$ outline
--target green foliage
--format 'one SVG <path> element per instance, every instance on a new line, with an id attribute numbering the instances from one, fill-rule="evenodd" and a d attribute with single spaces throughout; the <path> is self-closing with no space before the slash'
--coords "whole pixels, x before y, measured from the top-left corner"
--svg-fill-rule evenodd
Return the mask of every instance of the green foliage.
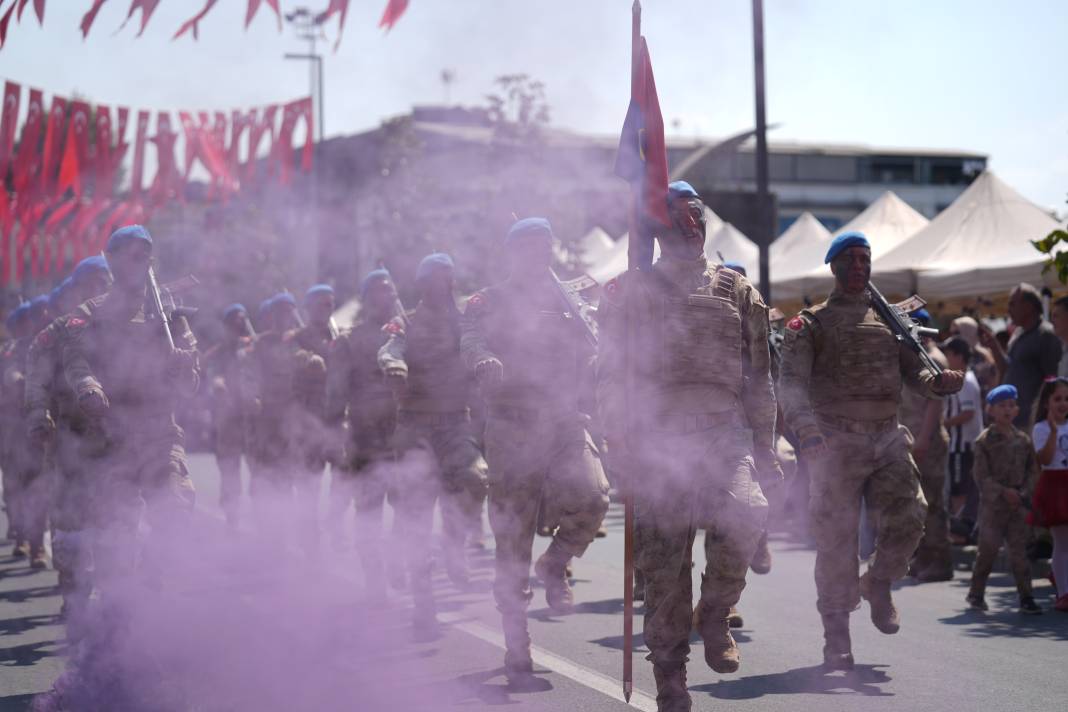
<path id="1" fill-rule="evenodd" d="M 1058 245 L 1068 245 L 1068 231 L 1058 228 L 1042 239 L 1030 242 L 1041 253 L 1048 257 L 1043 272 L 1046 273 L 1055 269 L 1059 281 L 1063 284 L 1068 284 L 1068 249 L 1057 249 Z"/>

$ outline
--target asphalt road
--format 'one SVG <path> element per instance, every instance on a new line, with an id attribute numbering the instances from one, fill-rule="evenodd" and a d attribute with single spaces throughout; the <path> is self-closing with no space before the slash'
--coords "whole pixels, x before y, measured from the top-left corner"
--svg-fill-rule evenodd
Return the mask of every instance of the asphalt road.
<path id="1" fill-rule="evenodd" d="M 234 536 L 223 527 L 217 507 L 217 474 L 212 457 L 196 455 L 189 464 L 198 489 L 198 514 L 190 540 L 183 546 L 189 575 L 162 590 L 168 614 L 145 623 L 146 654 L 183 682 L 183 692 L 202 710 L 335 709 L 481 709 L 506 705 L 515 710 L 625 710 L 620 689 L 622 622 L 622 512 L 614 505 L 608 519 L 609 536 L 594 543 L 585 557 L 575 563 L 576 612 L 563 618 L 550 613 L 538 588 L 530 612 L 538 684 L 531 690 L 510 690 L 503 677 L 501 638 L 491 597 L 492 551 L 472 555 L 473 581 L 467 591 L 457 591 L 438 569 L 434 577 L 444 627 L 438 640 L 413 639 L 408 596 L 393 590 L 386 605 L 367 602 L 356 554 L 349 545 L 338 551 L 324 543 L 320 560 L 300 555 L 283 520 L 268 537 L 250 525 Z M 736 635 L 742 650 L 742 669 L 734 675 L 717 675 L 705 667 L 697 638 L 688 672 L 696 710 L 888 710 L 1062 710 L 1068 695 L 1068 615 L 1049 610 L 1041 617 L 1021 617 L 1015 610 L 1015 592 L 1007 575 L 995 574 L 988 590 L 989 614 L 966 611 L 967 571 L 948 583 L 898 586 L 895 597 L 903 616 L 903 630 L 896 636 L 883 636 L 869 624 L 866 605 L 851 617 L 856 671 L 825 674 L 819 669 L 822 640 L 812 575 L 814 552 L 785 533 L 773 537 L 774 569 L 768 576 L 751 576 L 741 604 L 746 626 Z M 0 712 L 28 709 L 33 695 L 49 688 L 64 666 L 64 631 L 54 618 L 59 606 L 54 571 L 34 572 L 11 558 L 6 543 L 0 561 Z M 640 613 L 636 620 L 635 708 L 654 709 L 655 684 L 642 646 Z M 1052 604 L 1052 587 L 1036 578 L 1036 597 L 1047 610 Z"/>

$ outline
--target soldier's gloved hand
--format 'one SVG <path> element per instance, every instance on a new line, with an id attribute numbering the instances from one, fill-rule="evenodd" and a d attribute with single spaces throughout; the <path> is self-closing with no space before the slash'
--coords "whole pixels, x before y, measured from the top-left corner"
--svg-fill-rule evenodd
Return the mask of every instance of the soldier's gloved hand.
<path id="1" fill-rule="evenodd" d="M 757 480 L 763 490 L 767 491 L 782 486 L 785 480 L 781 465 L 777 457 L 771 449 L 762 454 L 759 452 L 755 458 Z"/>
<path id="2" fill-rule="evenodd" d="M 1020 494 L 1015 489 L 1007 488 L 1002 491 L 1002 496 L 1009 505 L 1011 509 L 1015 511 L 1020 507 L 1022 502 Z"/>
<path id="3" fill-rule="evenodd" d="M 407 390 L 407 375 L 403 370 L 397 369 L 391 369 L 385 373 L 385 381 L 392 391 L 395 397 L 401 397 Z"/>
<path id="4" fill-rule="evenodd" d="M 28 433 L 32 444 L 36 447 L 41 447 L 52 438 L 56 431 L 56 427 L 54 422 L 48 413 L 43 413 L 36 416 L 31 416 Z"/>
<path id="5" fill-rule="evenodd" d="M 89 387 L 82 391 L 78 396 L 78 403 L 80 408 L 89 416 L 93 418 L 101 417 L 110 407 L 109 401 L 102 389 L 95 387 Z"/>
<path id="6" fill-rule="evenodd" d="M 497 358 L 487 358 L 477 363 L 475 367 L 475 377 L 481 387 L 488 388 L 492 388 L 498 386 L 503 380 L 503 365 Z"/>
<path id="7" fill-rule="evenodd" d="M 960 371 L 947 370 L 938 375 L 933 384 L 932 389 L 937 393 L 943 395 L 947 395 L 955 393 L 961 390 L 964 380 L 964 374 Z"/>
<path id="8" fill-rule="evenodd" d="M 180 349 L 175 349 L 168 358 L 166 369 L 168 377 L 175 378 L 179 377 L 194 370 L 196 361 L 196 352 L 192 350 Z"/>

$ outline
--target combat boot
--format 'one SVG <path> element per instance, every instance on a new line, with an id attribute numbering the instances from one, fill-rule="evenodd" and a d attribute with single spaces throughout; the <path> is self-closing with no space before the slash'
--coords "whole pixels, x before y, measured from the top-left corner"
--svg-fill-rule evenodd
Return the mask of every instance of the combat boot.
<path id="1" fill-rule="evenodd" d="M 42 570 L 48 568 L 48 562 L 46 553 L 43 545 L 37 545 L 32 547 L 30 553 L 30 568 L 37 570 Z"/>
<path id="2" fill-rule="evenodd" d="M 953 579 L 954 575 L 953 567 L 951 563 L 932 563 L 917 571 L 914 575 L 918 582 L 923 583 L 949 581 Z"/>
<path id="3" fill-rule="evenodd" d="M 740 668 L 740 653 L 731 633 L 728 620 L 729 608 L 711 608 L 700 601 L 694 611 L 693 622 L 704 643 L 704 652 L 706 664 L 714 671 L 720 673 L 734 673 Z"/>
<path id="4" fill-rule="evenodd" d="M 762 575 L 770 572 L 772 567 L 772 559 L 770 550 L 768 546 L 768 534 L 765 529 L 760 539 L 756 550 L 750 562 L 750 568 L 754 573 Z"/>
<path id="5" fill-rule="evenodd" d="M 689 712 L 692 708 L 692 702 L 688 690 L 686 678 L 686 670 L 684 664 L 675 669 L 668 670 L 654 663 L 653 669 L 657 692 L 657 712 Z"/>
<path id="6" fill-rule="evenodd" d="M 730 628 L 739 629 L 744 627 L 744 619 L 742 615 L 736 607 L 732 606 L 727 616 L 728 623 Z"/>
<path id="7" fill-rule="evenodd" d="M 823 650 L 823 667 L 828 670 L 852 670 L 854 666 L 854 660 L 851 650 L 851 643 L 849 629 L 849 613 L 844 613 L 822 614 L 825 642 Z"/>
<path id="8" fill-rule="evenodd" d="M 644 602 L 646 597 L 646 582 L 644 574 L 639 570 L 635 568 L 634 575 L 633 600 L 637 602 Z"/>
<path id="9" fill-rule="evenodd" d="M 517 687 L 523 687 L 531 682 L 533 675 L 533 663 L 531 653 L 531 642 L 527 628 L 527 622 L 525 613 L 502 614 L 502 625 L 506 648 L 504 662 L 505 673 L 510 685 Z"/>
<path id="10" fill-rule="evenodd" d="M 900 628 L 900 620 L 898 612 L 891 598 L 891 582 L 872 577 L 870 570 L 860 577 L 859 584 L 861 596 L 869 602 L 871 619 L 876 628 L 885 634 L 896 634 Z"/>
<path id="11" fill-rule="evenodd" d="M 12 552 L 12 557 L 18 559 L 28 557 L 30 553 L 30 545 L 28 541 L 22 540 L 16 542 Z"/>
<path id="12" fill-rule="evenodd" d="M 546 599 L 549 606 L 555 613 L 562 614 L 568 613 L 572 610 L 574 602 L 573 593 L 568 582 L 566 570 L 571 556 L 560 547 L 557 542 L 553 541 L 545 552 L 537 561 L 535 565 L 535 573 L 542 581 L 545 587 Z"/>

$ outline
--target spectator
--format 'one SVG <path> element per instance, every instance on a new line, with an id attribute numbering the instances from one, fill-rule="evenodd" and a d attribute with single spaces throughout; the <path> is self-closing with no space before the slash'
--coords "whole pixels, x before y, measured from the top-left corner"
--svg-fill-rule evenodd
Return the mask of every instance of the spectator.
<path id="1" fill-rule="evenodd" d="M 1032 438 L 1042 472 L 1034 491 L 1031 524 L 1049 528 L 1053 541 L 1051 564 L 1057 593 L 1056 610 L 1068 613 L 1068 379 L 1054 378 L 1044 383 L 1037 404 Z"/>
<path id="2" fill-rule="evenodd" d="M 1068 377 L 1068 296 L 1064 296 L 1056 300 L 1053 304 L 1051 310 L 1050 318 L 1054 332 L 1061 341 L 1062 351 L 1062 356 L 1058 366 L 1057 375 L 1061 377 Z"/>
<path id="3" fill-rule="evenodd" d="M 1010 295 L 1008 307 L 1010 318 L 1016 327 L 1012 334 L 1008 345 L 1007 366 L 1004 382 L 1015 386 L 1018 390 L 1020 411 L 1015 423 L 1019 427 L 1027 428 L 1038 392 L 1046 377 L 1056 376 L 1061 356 L 1061 343 L 1054 333 L 1051 325 L 1043 319 L 1043 307 L 1040 293 L 1032 286 L 1025 283 L 1015 288 Z"/>
<path id="4" fill-rule="evenodd" d="M 951 370 L 962 370 L 966 374 L 962 390 L 946 398 L 944 424 L 949 434 L 949 456 L 948 463 L 951 527 L 956 543 L 963 543 L 971 535 L 978 513 L 979 495 L 972 476 L 974 442 L 983 429 L 982 414 L 982 396 L 979 382 L 971 365 L 973 352 L 968 342 L 960 336 L 952 336 L 940 346 Z"/>
<path id="5" fill-rule="evenodd" d="M 961 316 L 951 322 L 949 332 L 950 336 L 958 336 L 966 341 L 971 351 L 970 366 L 984 394 L 1000 383 L 996 362 L 990 349 L 980 344 L 980 326 L 976 319 L 970 316 Z"/>

